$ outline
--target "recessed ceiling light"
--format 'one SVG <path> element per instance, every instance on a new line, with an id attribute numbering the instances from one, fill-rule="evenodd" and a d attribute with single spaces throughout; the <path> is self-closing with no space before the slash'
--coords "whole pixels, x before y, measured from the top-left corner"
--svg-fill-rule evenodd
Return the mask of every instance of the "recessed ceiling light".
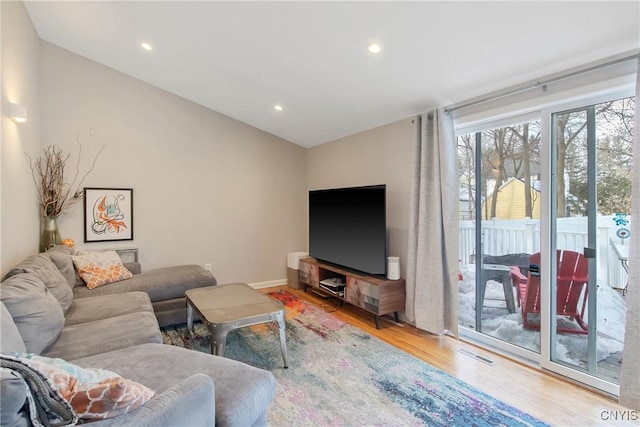
<path id="1" fill-rule="evenodd" d="M 282 106 L 278 104 L 279 105 L 275 105 L 274 108 L 275 110 L 279 111 L 283 111 L 283 107 Z"/>
<path id="2" fill-rule="evenodd" d="M 144 42 L 139 45 L 144 49 L 148 51 L 150 51 L 152 50 L 152 46 L 148 43 Z"/>
<path id="3" fill-rule="evenodd" d="M 373 43 L 368 46 L 368 50 L 370 53 L 377 54 L 381 52 L 381 46 L 375 43 Z"/>

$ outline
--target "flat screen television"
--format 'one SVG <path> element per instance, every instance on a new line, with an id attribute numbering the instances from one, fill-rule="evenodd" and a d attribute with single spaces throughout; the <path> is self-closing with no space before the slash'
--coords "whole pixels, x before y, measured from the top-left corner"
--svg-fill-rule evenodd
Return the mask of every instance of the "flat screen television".
<path id="1" fill-rule="evenodd" d="M 386 243 L 387 239 L 386 228 L 386 185 L 381 185 L 370 186 L 309 191 L 309 255 L 319 260 L 372 275 L 386 275 Z"/>

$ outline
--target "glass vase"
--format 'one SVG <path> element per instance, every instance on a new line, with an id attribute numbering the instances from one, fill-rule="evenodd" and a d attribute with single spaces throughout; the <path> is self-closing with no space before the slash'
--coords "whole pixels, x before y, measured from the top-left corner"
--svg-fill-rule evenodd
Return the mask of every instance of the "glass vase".
<path id="1" fill-rule="evenodd" d="M 57 216 L 42 216 L 42 232 L 40 238 L 39 252 L 44 252 L 56 245 L 60 245 L 62 243 L 57 221 Z"/>

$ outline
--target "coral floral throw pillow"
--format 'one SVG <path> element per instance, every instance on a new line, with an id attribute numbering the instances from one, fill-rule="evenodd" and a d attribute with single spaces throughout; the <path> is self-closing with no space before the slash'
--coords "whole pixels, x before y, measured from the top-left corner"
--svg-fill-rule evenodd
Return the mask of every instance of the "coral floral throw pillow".
<path id="1" fill-rule="evenodd" d="M 72 255 L 71 257 L 78 273 L 89 289 L 93 289 L 103 285 L 127 279 L 133 277 L 132 273 L 124 267 L 120 258 L 115 251 L 105 251 L 103 252 L 91 252 L 80 255 Z"/>
<path id="2" fill-rule="evenodd" d="M 19 358 L 24 361 L 47 377 L 50 382 L 71 405 L 78 418 L 92 420 L 111 418 L 134 410 L 155 396 L 155 392 L 142 384 L 126 379 L 111 371 L 94 368 L 83 368 L 58 358 L 49 358 L 33 354 L 15 353 Z"/>

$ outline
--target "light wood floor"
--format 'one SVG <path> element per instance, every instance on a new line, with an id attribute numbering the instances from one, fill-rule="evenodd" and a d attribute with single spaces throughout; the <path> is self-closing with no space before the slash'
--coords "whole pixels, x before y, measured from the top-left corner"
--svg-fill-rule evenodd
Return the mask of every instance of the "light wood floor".
<path id="1" fill-rule="evenodd" d="M 554 426 L 611 426 L 640 425 L 636 422 L 622 421 L 620 412 L 617 421 L 612 421 L 613 411 L 625 411 L 615 400 L 563 380 L 544 371 L 509 359 L 475 346 L 448 336 L 435 336 L 407 324 L 400 326 L 393 323 L 381 320 L 380 329 L 376 329 L 373 317 L 370 313 L 352 306 L 345 304 L 332 313 L 339 319 L 361 329 L 481 390 L 486 393 L 538 418 Z M 332 304 L 309 291 L 308 293 L 285 286 L 280 287 L 311 303 L 330 310 Z M 466 349 L 495 361 L 492 366 L 456 351 L 461 348 Z M 272 291 L 276 288 L 272 287 L 263 291 Z M 602 411 L 606 411 L 603 419 Z"/>

